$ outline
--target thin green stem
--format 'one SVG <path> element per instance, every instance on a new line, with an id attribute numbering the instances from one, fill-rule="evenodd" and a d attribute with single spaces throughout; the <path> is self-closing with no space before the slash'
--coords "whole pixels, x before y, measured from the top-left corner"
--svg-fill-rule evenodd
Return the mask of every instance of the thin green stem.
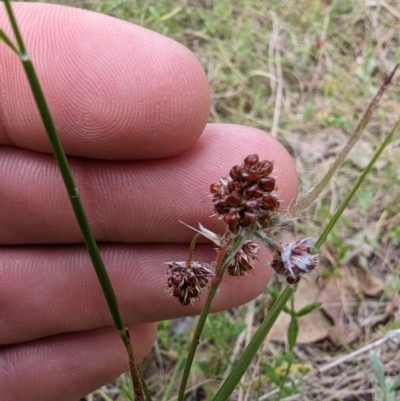
<path id="1" fill-rule="evenodd" d="M 65 185 L 70 201 L 83 236 L 84 241 L 105 297 L 115 325 L 127 351 L 130 363 L 129 364 L 133 382 L 135 394 L 137 393 L 136 401 L 144 401 L 143 390 L 135 359 L 133 355 L 133 351 L 128 332 L 122 321 L 116 296 L 102 259 L 95 239 L 87 219 L 79 194 L 78 189 L 74 181 L 67 158 L 60 140 L 46 100 L 30 57 L 26 49 L 21 35 L 9 0 L 4 0 L 5 5 L 9 19 L 17 41 L 19 49 L 18 54 L 21 60 L 26 74 L 36 103 L 48 136 L 54 155 Z"/>
<path id="2" fill-rule="evenodd" d="M 277 398 L 279 399 L 279 400 L 283 398 L 283 390 L 286 385 L 290 372 L 292 365 L 292 363 L 287 362 L 287 365 L 282 379 L 280 379 L 279 390 Z"/>
<path id="3" fill-rule="evenodd" d="M 399 64 L 396 64 L 375 95 L 370 102 L 353 131 L 344 147 L 341 151 L 328 171 L 322 179 L 312 190 L 308 192 L 306 196 L 299 201 L 295 207 L 295 213 L 298 213 L 306 209 L 317 197 L 321 193 L 323 189 L 330 181 L 333 175 L 338 169 L 343 162 L 350 151 L 354 146 L 361 136 L 362 132 L 368 123 L 374 110 L 377 106 L 384 93 L 391 83 Z"/>
<path id="4" fill-rule="evenodd" d="M 0 29 L 0 40 L 3 40 L 7 46 L 9 46 L 11 50 L 15 52 L 18 56 L 19 55 L 19 51 L 18 50 L 14 45 L 10 39 L 5 33 L 4 31 Z"/>
<path id="5" fill-rule="evenodd" d="M 227 267 L 243 244 L 243 237 L 237 236 L 227 244 L 225 248 L 221 247 L 218 251 L 216 265 L 216 276 L 212 283 L 206 300 L 198 320 L 192 339 L 186 361 L 184 370 L 181 381 L 178 398 L 178 401 L 183 401 L 187 383 L 193 361 L 200 339 L 212 302 L 225 274 Z"/>
<path id="6" fill-rule="evenodd" d="M 185 356 L 184 353 L 181 353 L 175 366 L 169 382 L 167 386 L 164 391 L 161 401 L 166 401 L 168 400 L 173 386 L 176 380 L 177 375 L 181 368 L 185 360 Z"/>
<path id="7" fill-rule="evenodd" d="M 291 287 L 287 286 L 272 306 L 266 318 L 256 332 L 237 363 L 233 367 L 231 372 L 214 397 L 212 401 L 226 401 L 233 391 L 250 364 L 262 343 L 278 317 L 281 311 L 294 291 Z"/>
<path id="8" fill-rule="evenodd" d="M 16 21 L 15 16 L 12 10 L 10 1 L 8 0 L 2 0 L 4 1 L 8 17 L 18 44 L 19 52 L 22 55 L 27 55 L 26 49 L 19 29 Z"/>
<path id="9" fill-rule="evenodd" d="M 289 376 L 292 365 L 292 359 L 288 362 L 283 376 L 281 380 L 280 379 L 278 398 L 279 399 L 283 398 L 282 396 L 284 387 L 285 387 L 287 380 Z M 291 319 L 296 319 L 294 306 L 294 296 L 290 296 L 290 313 Z M 293 352 L 293 346 L 291 346 L 290 341 L 288 341 L 289 347 L 289 352 Z M 289 324 L 289 328 L 290 330 L 290 326 Z"/>
<path id="10" fill-rule="evenodd" d="M 360 186 L 385 148 L 390 142 L 394 134 L 400 126 L 400 118 L 386 137 L 382 142 L 376 151 L 368 164 L 365 168 L 362 173 L 357 180 L 354 186 L 350 192 L 346 197 L 338 209 L 325 228 L 316 242 L 315 247 L 318 248 L 321 246 L 336 223 L 346 208 L 348 204 L 353 197 Z"/>
<path id="11" fill-rule="evenodd" d="M 201 235 L 200 233 L 196 233 L 193 238 L 190 245 L 188 258 L 187 261 L 187 266 L 188 264 L 189 266 L 193 259 L 193 255 L 195 247 L 197 241 L 200 237 Z"/>

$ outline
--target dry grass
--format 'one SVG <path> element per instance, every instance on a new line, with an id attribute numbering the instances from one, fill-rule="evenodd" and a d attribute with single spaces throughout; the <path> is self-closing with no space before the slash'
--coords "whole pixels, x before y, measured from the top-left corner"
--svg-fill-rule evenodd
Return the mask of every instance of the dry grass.
<path id="1" fill-rule="evenodd" d="M 386 75 L 400 59 L 400 0 L 321 1 L 291 0 L 274 1 L 252 0 L 231 1 L 194 0 L 180 1 L 166 0 L 156 1 L 76 0 L 67 4 L 85 7 L 131 21 L 167 35 L 184 44 L 198 56 L 207 72 L 213 97 L 211 121 L 251 125 L 266 130 L 283 142 L 295 159 L 301 181 L 301 189 L 304 194 L 316 184 L 335 158 L 362 112 Z M 399 291 L 400 285 L 395 279 L 400 273 L 398 252 L 400 240 L 400 186 L 399 139 L 398 134 L 363 186 L 323 249 L 324 277 L 334 277 L 337 267 L 354 267 L 376 273 L 385 283 L 385 290 L 376 301 L 377 308 L 393 302 L 393 291 Z M 371 156 L 373 151 L 400 115 L 400 81 L 398 77 L 381 102 L 361 141 L 321 196 L 296 222 L 296 231 L 317 236 Z M 215 320 L 212 324 L 230 328 L 221 342 L 206 333 L 204 347 L 194 373 L 197 381 L 210 380 L 205 386 L 209 398 L 216 386 L 213 380 L 223 376 L 231 350 L 234 346 L 238 327 L 243 328 L 247 312 L 248 334 L 256 325 L 269 299 L 265 297 L 248 307 L 228 315 L 222 324 Z M 158 351 L 159 359 L 164 359 L 164 377 L 157 376 L 153 389 L 161 400 L 163 388 L 169 383 L 172 368 L 184 347 L 179 339 L 172 340 L 168 338 L 172 323 L 163 323 Z M 356 348 L 369 343 L 387 329 L 399 327 L 398 302 L 392 312 L 377 324 L 362 328 L 362 335 L 352 347 Z M 324 350 L 333 348 L 325 341 L 314 346 L 308 345 L 307 358 L 325 360 L 333 357 Z M 274 347 L 252 367 L 256 377 L 263 377 L 262 367 L 266 360 L 277 359 L 282 348 Z M 121 390 L 114 387 L 87 399 L 117 399 L 122 400 Z M 253 387 L 250 392 L 245 391 L 231 399 L 256 399 L 268 386 L 260 388 Z M 305 399 L 331 399 L 322 391 L 310 390 Z M 336 399 L 361 399 L 354 387 L 348 395 L 338 394 Z M 374 399 L 376 391 L 369 385 L 370 399 Z M 366 298 L 359 294 L 359 303 Z M 212 358 L 219 351 L 218 361 Z M 390 293 L 389 276 L 392 289 Z"/>

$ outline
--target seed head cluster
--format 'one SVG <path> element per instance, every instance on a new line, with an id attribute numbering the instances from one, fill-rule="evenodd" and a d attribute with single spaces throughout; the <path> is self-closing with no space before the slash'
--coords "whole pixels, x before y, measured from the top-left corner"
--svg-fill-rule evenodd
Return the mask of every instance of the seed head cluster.
<path id="1" fill-rule="evenodd" d="M 188 305 L 200 297 L 204 287 L 208 285 L 210 279 L 217 275 L 218 279 L 226 272 L 233 276 L 240 277 L 245 275 L 254 268 L 259 246 L 251 239 L 258 238 L 266 246 L 273 251 L 274 255 L 271 265 L 281 281 L 293 286 L 299 282 L 303 274 L 313 271 L 317 263 L 317 257 L 314 246 L 316 241 L 312 238 L 307 238 L 287 244 L 283 243 L 278 243 L 268 235 L 268 229 L 275 227 L 282 221 L 279 210 L 280 202 L 277 197 L 275 180 L 271 175 L 274 169 L 273 161 L 260 160 L 258 154 L 253 154 L 246 157 L 241 165 L 236 165 L 231 168 L 228 176 L 211 185 L 210 190 L 215 214 L 225 222 L 227 226 L 225 233 L 221 236 L 210 231 L 201 226 L 192 241 L 190 255 L 187 261 L 180 261 L 168 262 L 167 284 L 171 294 L 183 305 Z M 200 234 L 217 245 L 218 254 L 223 256 L 214 263 L 218 271 L 214 273 L 214 264 L 207 264 L 191 260 L 195 242 Z M 242 244 L 238 251 L 239 243 Z"/>
<path id="2" fill-rule="evenodd" d="M 252 228 L 256 227 L 263 228 L 275 213 L 279 206 L 279 202 L 274 193 L 275 187 L 275 179 L 270 176 L 274 167 L 273 162 L 266 160 L 260 161 L 257 153 L 246 157 L 241 165 L 234 165 L 230 171 L 229 176 L 222 179 L 218 182 L 211 185 L 210 190 L 213 198 L 212 203 L 216 214 L 222 218 L 232 233 L 236 234 L 247 228 Z"/>
<path id="3" fill-rule="evenodd" d="M 215 275 L 210 265 L 194 261 L 189 262 L 179 261 L 177 262 L 167 262 L 168 268 L 167 274 L 168 276 L 167 284 L 173 296 L 183 305 L 188 305 L 193 302 L 194 299 L 198 299 L 200 294 L 202 293 L 202 289 L 208 284 L 209 278 Z"/>
<path id="4" fill-rule="evenodd" d="M 313 238 L 307 238 L 287 244 L 281 243 L 275 251 L 273 260 L 271 264 L 272 268 L 274 269 L 281 281 L 285 281 L 290 284 L 296 284 L 300 281 L 302 274 L 310 272 L 314 270 L 317 264 L 317 254 L 312 255 L 312 251 L 315 241 Z"/>
<path id="5" fill-rule="evenodd" d="M 255 261 L 257 260 L 257 254 L 259 247 L 254 241 L 246 240 L 231 262 L 227 267 L 227 271 L 229 275 L 236 276 L 243 276 L 249 271 L 253 269 Z"/>

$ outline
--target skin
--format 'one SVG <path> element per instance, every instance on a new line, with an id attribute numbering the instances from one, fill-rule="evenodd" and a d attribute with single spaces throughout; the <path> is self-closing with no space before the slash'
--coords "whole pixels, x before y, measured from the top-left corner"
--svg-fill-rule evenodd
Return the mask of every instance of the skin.
<path id="1" fill-rule="evenodd" d="M 184 308 L 166 292 L 166 261 L 185 260 L 193 232 L 178 221 L 196 227 L 199 221 L 208 229 L 222 233 L 225 225 L 214 217 L 208 194 L 209 185 L 228 173 L 232 165 L 240 163 L 247 154 L 257 153 L 264 159 L 274 160 L 279 197 L 283 202 L 282 208 L 294 202 L 297 195 L 297 178 L 293 162 L 284 148 L 273 138 L 254 128 L 224 124 L 207 124 L 210 102 L 208 83 L 200 63 L 188 50 L 176 42 L 140 27 L 105 16 L 72 8 L 41 4 L 13 3 L 27 48 L 30 52 L 70 162 L 82 200 L 118 297 L 124 323 L 129 326 L 136 355 L 143 359 L 156 339 L 156 321 L 200 313 L 202 301 Z M 80 233 L 19 60 L 4 44 L 0 44 L 0 253 L 0 378 L 1 398 L 8 401 L 37 400 L 76 400 L 118 376 L 128 367 L 125 351 L 115 329 L 92 266 L 83 246 Z M 261 249 L 254 273 L 242 278 L 226 277 L 214 302 L 213 311 L 220 311 L 248 302 L 263 291 L 272 272 L 265 262 L 269 254 Z M 211 263 L 216 255 L 212 245 L 204 243 L 196 247 L 195 259 Z M 11 34 L 5 11 L 0 9 L 0 26 Z"/>

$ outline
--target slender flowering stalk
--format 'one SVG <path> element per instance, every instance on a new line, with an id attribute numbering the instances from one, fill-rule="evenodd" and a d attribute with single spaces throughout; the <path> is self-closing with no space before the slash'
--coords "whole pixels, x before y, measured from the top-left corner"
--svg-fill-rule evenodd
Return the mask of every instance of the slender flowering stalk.
<path id="1" fill-rule="evenodd" d="M 317 257 L 311 254 L 314 242 L 311 238 L 291 244 L 280 244 L 268 235 L 268 231 L 271 227 L 275 227 L 282 222 L 282 215 L 278 210 L 281 203 L 276 194 L 275 180 L 271 175 L 274 168 L 273 162 L 266 160 L 260 160 L 258 155 L 253 154 L 246 157 L 241 165 L 236 165 L 231 168 L 229 175 L 212 184 L 210 188 L 213 207 L 216 215 L 226 223 L 226 230 L 222 237 L 200 226 L 191 245 L 190 256 L 186 262 L 168 262 L 167 283 L 169 289 L 182 305 L 188 305 L 200 296 L 210 277 L 215 276 L 211 282 L 210 289 L 196 327 L 187 358 L 177 401 L 183 401 L 191 366 L 212 301 L 225 274 L 240 277 L 252 270 L 257 259 L 257 253 L 260 246 L 252 240 L 258 239 L 274 253 L 275 257 L 272 266 L 290 285 L 298 282 L 303 274 L 315 268 Z M 194 243 L 199 235 L 203 235 L 217 246 L 217 258 L 214 271 L 213 266 L 198 262 L 194 262 L 192 258 Z"/>
<path id="2" fill-rule="evenodd" d="M 196 243 L 201 234 L 197 233 L 193 238 L 190 247 L 188 259 L 185 261 L 177 261 L 167 262 L 168 267 L 167 274 L 168 277 L 167 282 L 168 287 L 174 297 L 183 305 L 188 305 L 193 303 L 194 299 L 199 299 L 199 296 L 202 292 L 203 288 L 207 286 L 210 277 L 215 275 L 211 265 L 204 263 L 197 262 L 192 260 L 195 246 Z"/>

